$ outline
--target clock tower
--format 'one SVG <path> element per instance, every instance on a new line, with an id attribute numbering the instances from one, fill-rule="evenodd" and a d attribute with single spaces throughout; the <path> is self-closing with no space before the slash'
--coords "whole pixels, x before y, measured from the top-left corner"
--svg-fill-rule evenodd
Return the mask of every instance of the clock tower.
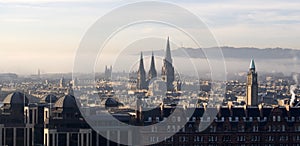
<path id="1" fill-rule="evenodd" d="M 257 72 L 255 70 L 255 66 L 254 59 L 252 59 L 250 63 L 249 72 L 248 70 L 247 79 L 247 87 L 246 102 L 247 106 L 257 106 L 258 104 L 258 89 L 257 76 Z"/>

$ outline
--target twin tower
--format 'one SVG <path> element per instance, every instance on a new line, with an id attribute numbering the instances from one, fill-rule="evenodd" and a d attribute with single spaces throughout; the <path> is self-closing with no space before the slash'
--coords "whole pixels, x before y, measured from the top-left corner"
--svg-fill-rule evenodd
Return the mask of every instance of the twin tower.
<path id="1" fill-rule="evenodd" d="M 163 61 L 163 65 L 161 74 L 162 76 L 162 80 L 166 82 L 167 91 L 171 91 L 172 92 L 175 90 L 174 87 L 173 83 L 175 78 L 174 75 L 174 68 L 172 62 L 171 51 L 170 49 L 169 36 L 167 40 L 166 52 L 165 57 Z M 150 69 L 148 73 L 148 77 L 146 77 L 146 73 L 144 67 L 143 56 L 141 52 L 141 54 L 139 66 L 137 77 L 137 89 L 140 90 L 147 90 L 150 82 L 153 79 L 157 77 L 157 72 L 155 68 L 155 62 L 153 53 L 152 53 Z"/>

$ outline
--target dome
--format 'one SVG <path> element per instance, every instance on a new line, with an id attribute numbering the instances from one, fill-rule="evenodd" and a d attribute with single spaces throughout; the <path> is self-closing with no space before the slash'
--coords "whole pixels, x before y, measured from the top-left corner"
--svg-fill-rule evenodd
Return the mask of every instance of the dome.
<path id="1" fill-rule="evenodd" d="M 16 104 L 20 104 L 24 105 L 24 101 L 26 106 L 27 104 L 28 106 L 28 100 L 27 95 L 26 97 L 23 93 L 19 92 L 16 92 L 12 93 L 6 96 L 4 100 L 3 99 L 3 104 L 8 104 L 12 105 Z"/>
<path id="2" fill-rule="evenodd" d="M 52 94 L 48 94 L 48 95 L 43 98 L 42 98 L 40 102 L 43 103 L 55 103 L 57 101 L 57 97 L 56 96 Z"/>
<path id="3" fill-rule="evenodd" d="M 58 99 L 54 105 L 54 107 L 59 108 L 78 108 L 77 106 L 75 97 L 72 95 L 65 95 L 65 96 Z"/>

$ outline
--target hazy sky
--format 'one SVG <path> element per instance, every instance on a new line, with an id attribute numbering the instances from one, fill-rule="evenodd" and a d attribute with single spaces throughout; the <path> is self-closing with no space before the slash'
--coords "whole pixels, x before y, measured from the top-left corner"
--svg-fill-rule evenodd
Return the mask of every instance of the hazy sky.
<path id="1" fill-rule="evenodd" d="M 0 72 L 12 72 L 30 74 L 37 72 L 38 67 L 42 72 L 72 72 L 73 59 L 81 39 L 89 27 L 98 19 L 115 8 L 134 1 L 108 0 L 4 0 L 0 0 Z M 187 9 L 199 16 L 207 25 L 215 36 L 221 46 L 232 46 L 236 47 L 243 46 L 264 48 L 273 47 L 293 48 L 300 49 L 300 0 L 253 0 L 249 1 L 241 0 L 228 0 L 224 1 L 210 0 L 188 0 L 188 1 L 174 0 L 168 1 L 174 3 Z M 191 46 L 187 43 L 182 42 L 184 46 Z"/>

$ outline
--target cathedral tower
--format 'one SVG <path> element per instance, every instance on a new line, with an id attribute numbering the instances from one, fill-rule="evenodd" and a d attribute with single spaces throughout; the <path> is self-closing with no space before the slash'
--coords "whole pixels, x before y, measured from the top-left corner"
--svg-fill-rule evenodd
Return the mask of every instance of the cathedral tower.
<path id="1" fill-rule="evenodd" d="M 147 89 L 146 77 L 146 73 L 144 67 L 143 58 L 143 54 L 141 53 L 140 63 L 139 66 L 137 78 L 137 89 L 141 90 L 146 89 Z"/>
<path id="2" fill-rule="evenodd" d="M 166 52 L 163 65 L 162 70 L 162 78 L 166 83 L 167 91 L 174 91 L 174 85 L 173 87 L 174 77 L 174 68 L 172 64 L 171 50 L 170 49 L 169 36 L 167 40 Z"/>
<path id="3" fill-rule="evenodd" d="M 258 104 L 258 89 L 257 76 L 257 72 L 255 70 L 255 64 L 253 58 L 250 63 L 249 72 L 248 70 L 247 79 L 247 93 L 246 98 L 247 98 L 246 100 L 247 106 L 257 106 Z"/>
<path id="4" fill-rule="evenodd" d="M 148 75 L 148 82 L 149 82 L 153 79 L 157 77 L 157 72 L 155 68 L 155 62 L 153 52 L 152 53 L 151 62 L 150 69 Z"/>
<path id="5" fill-rule="evenodd" d="M 111 65 L 109 69 L 107 66 L 105 66 L 104 79 L 108 81 L 111 80 L 112 72 L 112 67 Z"/>

